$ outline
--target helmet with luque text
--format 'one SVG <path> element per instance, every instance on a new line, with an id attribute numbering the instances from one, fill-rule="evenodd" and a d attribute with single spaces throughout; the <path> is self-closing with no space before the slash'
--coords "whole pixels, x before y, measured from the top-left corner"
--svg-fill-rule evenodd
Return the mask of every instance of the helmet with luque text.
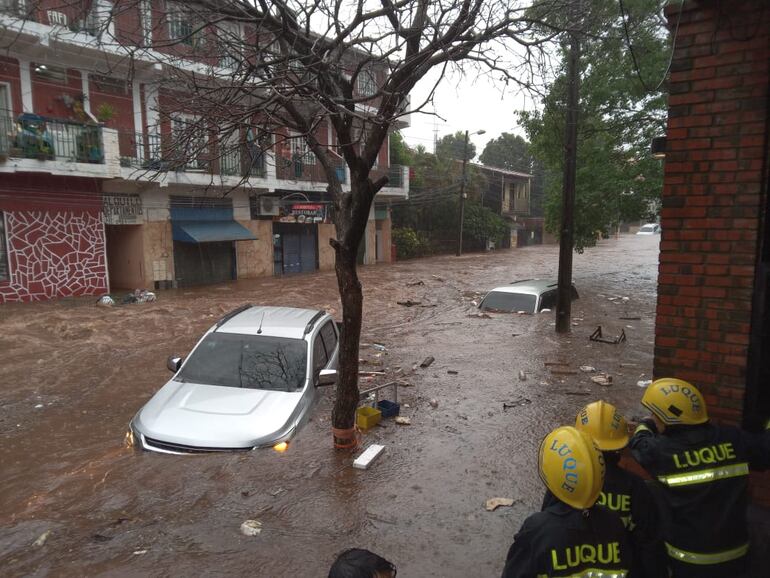
<path id="1" fill-rule="evenodd" d="M 577 509 L 584 509 L 592 507 L 600 495 L 604 480 L 605 468 L 602 454 L 588 434 L 569 426 L 563 426 L 554 430 L 545 437 L 540 447 L 538 464 L 540 477 L 548 489 L 561 501 Z"/>
<path id="2" fill-rule="evenodd" d="M 575 428 L 589 434 L 598 448 L 603 451 L 616 451 L 625 447 L 628 443 L 629 439 L 626 420 L 614 405 L 600 400 L 587 405 L 577 414 Z"/>
<path id="3" fill-rule="evenodd" d="M 697 388 L 687 381 L 674 378 L 660 378 L 649 385 L 640 402 L 666 425 L 695 425 L 705 423 L 708 419 L 707 410 L 703 396 Z"/>

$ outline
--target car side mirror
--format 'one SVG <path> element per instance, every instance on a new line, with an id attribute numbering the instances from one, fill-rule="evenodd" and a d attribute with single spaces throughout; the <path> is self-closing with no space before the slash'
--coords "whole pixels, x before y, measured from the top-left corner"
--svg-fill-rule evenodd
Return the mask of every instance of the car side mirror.
<path id="1" fill-rule="evenodd" d="M 172 355 L 167 358 L 167 368 L 171 371 L 175 373 L 178 371 L 181 366 L 182 362 L 184 358 L 180 356 L 176 355 Z"/>
<path id="2" fill-rule="evenodd" d="M 337 370 L 333 369 L 324 369 L 320 371 L 320 372 L 316 381 L 316 387 L 333 385 L 337 384 L 338 374 Z"/>

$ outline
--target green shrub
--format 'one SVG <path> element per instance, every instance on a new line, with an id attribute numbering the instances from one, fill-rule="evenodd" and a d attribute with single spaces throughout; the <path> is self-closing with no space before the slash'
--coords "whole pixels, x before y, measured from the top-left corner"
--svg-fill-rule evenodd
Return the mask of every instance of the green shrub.
<path id="1" fill-rule="evenodd" d="M 392 242 L 396 245 L 397 255 L 397 259 L 407 259 L 426 255 L 430 253 L 430 249 L 428 240 L 424 234 L 409 228 L 394 228 L 392 231 Z"/>

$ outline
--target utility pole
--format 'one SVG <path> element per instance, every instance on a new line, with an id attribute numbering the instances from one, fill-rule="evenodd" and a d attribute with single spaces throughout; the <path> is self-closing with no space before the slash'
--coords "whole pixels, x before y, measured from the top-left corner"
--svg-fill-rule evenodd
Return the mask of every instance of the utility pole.
<path id="1" fill-rule="evenodd" d="M 571 311 L 572 271 L 574 236 L 574 218 L 577 142 L 577 122 L 579 99 L 579 73 L 580 43 L 578 26 L 579 4 L 580 0 L 573 0 L 571 5 L 570 32 L 570 44 L 567 73 L 568 81 L 567 106 L 565 133 L 565 157 L 563 181 L 563 197 L 560 242 L 558 281 L 556 312 L 556 333 L 569 333 L 571 329 Z"/>
<path id="2" fill-rule="evenodd" d="M 467 155 L 469 136 L 468 129 L 465 132 L 462 166 L 462 177 L 460 190 L 459 209 L 459 225 L 458 242 L 456 256 L 461 256 L 462 252 L 464 216 L 465 192 L 466 177 Z"/>
<path id="3" fill-rule="evenodd" d="M 466 180 L 466 172 L 468 152 L 469 136 L 469 132 L 467 129 L 465 133 L 462 164 L 462 178 L 460 192 L 459 230 L 458 237 L 458 242 L 456 256 L 461 256 L 462 251 L 464 216 L 464 208 L 466 193 L 465 194 Z M 475 135 L 481 135 L 485 134 L 485 130 L 479 130 L 473 133 Z"/>

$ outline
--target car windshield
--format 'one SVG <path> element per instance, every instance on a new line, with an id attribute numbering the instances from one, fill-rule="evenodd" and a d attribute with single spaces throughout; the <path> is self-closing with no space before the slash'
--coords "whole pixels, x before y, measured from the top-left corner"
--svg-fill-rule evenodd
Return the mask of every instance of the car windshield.
<path id="1" fill-rule="evenodd" d="M 307 346 L 304 340 L 241 334 L 219 333 L 215 332 L 209 334 L 193 352 L 176 378 L 176 380 L 221 386 L 282 391 L 293 391 L 303 387 L 306 372 Z"/>
<path id="2" fill-rule="evenodd" d="M 484 310 L 503 311 L 508 312 L 525 311 L 531 313 L 535 313 L 536 295 L 504 292 L 493 292 L 488 294 L 482 302 L 480 308 Z"/>

